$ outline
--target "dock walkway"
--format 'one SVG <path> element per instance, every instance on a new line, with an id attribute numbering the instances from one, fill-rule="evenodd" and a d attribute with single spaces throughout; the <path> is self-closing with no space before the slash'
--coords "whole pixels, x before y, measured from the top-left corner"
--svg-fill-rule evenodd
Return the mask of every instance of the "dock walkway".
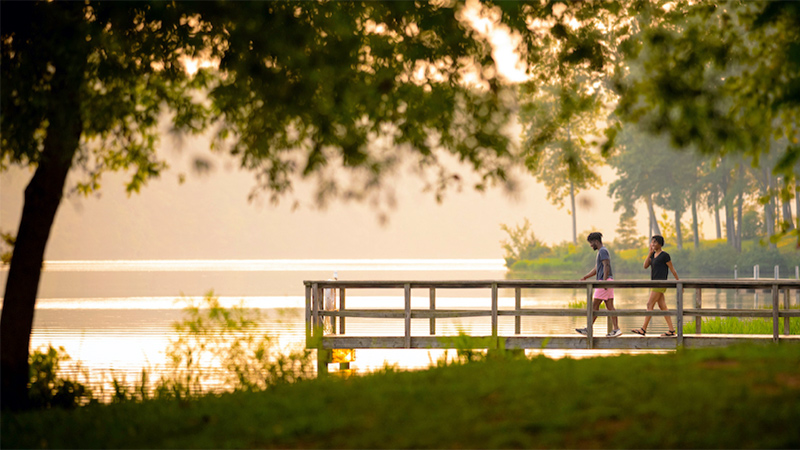
<path id="1" fill-rule="evenodd" d="M 587 281 L 541 280 L 455 280 L 433 281 L 408 280 L 390 281 L 305 281 L 306 347 L 320 349 L 320 359 L 331 349 L 444 349 L 464 345 L 463 339 L 456 342 L 453 336 L 436 335 L 436 319 L 490 316 L 491 335 L 472 336 L 468 343 L 474 348 L 497 349 L 668 349 L 722 346 L 743 343 L 800 343 L 800 335 L 790 335 L 790 317 L 800 317 L 800 310 L 790 308 L 793 296 L 800 305 L 800 281 L 775 279 L 741 280 L 668 280 L 662 281 L 640 280 Z M 617 289 L 635 289 L 662 287 L 675 289 L 677 307 L 668 311 L 639 309 L 592 310 L 592 292 L 601 285 Z M 594 316 L 607 317 L 612 316 L 674 316 L 677 336 L 673 338 L 629 335 L 608 339 L 603 331 L 600 337 L 592 325 Z M 761 290 L 771 294 L 772 305 L 771 309 L 702 309 L 703 291 L 712 289 Z M 723 317 L 772 318 L 772 335 L 716 335 L 702 334 L 702 317 Z M 586 291 L 587 309 L 522 307 L 522 289 L 582 289 Z M 588 336 L 548 334 L 544 335 L 524 335 L 521 331 L 521 319 L 528 316 L 585 317 Z M 394 291 L 403 301 L 403 309 L 347 309 L 346 302 L 348 291 L 367 290 Z M 347 336 L 346 318 L 367 318 L 404 321 L 403 336 Z M 486 309 L 441 309 L 436 306 L 437 291 L 452 289 L 482 290 L 486 292 Z M 497 292 L 502 289 L 514 290 L 514 309 L 499 309 Z M 411 308 L 412 291 L 427 290 L 429 301 L 429 308 Z M 502 316 L 514 316 L 514 334 L 498 334 L 498 319 Z M 429 319 L 428 335 L 412 335 L 412 319 Z M 337 310 L 325 309 L 324 298 L 326 290 L 335 292 L 338 298 Z M 694 320 L 696 332 L 688 335 L 683 332 L 686 319 Z M 685 305 L 686 292 L 695 291 L 693 304 Z M 333 326 L 324 327 L 325 320 Z M 779 332 L 783 319 L 783 334 Z"/>

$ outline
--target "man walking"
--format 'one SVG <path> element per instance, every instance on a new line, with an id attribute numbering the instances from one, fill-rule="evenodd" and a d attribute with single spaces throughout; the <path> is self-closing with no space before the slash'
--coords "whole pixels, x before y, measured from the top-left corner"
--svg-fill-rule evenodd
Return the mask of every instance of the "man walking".
<path id="1" fill-rule="evenodd" d="M 587 274 L 581 278 L 582 281 L 596 275 L 596 279 L 602 281 L 609 280 L 613 280 L 612 270 L 610 260 L 610 255 L 607 248 L 603 246 L 602 239 L 602 234 L 598 232 L 593 232 L 588 235 L 587 240 L 594 251 L 598 251 L 596 259 L 596 266 Z M 610 311 L 616 310 L 613 303 L 614 297 L 613 288 L 595 288 L 593 298 L 593 310 L 598 311 L 601 303 L 605 302 L 606 309 Z M 618 318 L 615 316 L 610 316 L 614 330 L 606 335 L 608 337 L 619 337 L 622 333 L 618 324 Z M 584 335 L 588 335 L 587 328 L 580 328 L 575 330 Z M 597 318 L 596 314 L 593 319 L 593 324 Z"/>

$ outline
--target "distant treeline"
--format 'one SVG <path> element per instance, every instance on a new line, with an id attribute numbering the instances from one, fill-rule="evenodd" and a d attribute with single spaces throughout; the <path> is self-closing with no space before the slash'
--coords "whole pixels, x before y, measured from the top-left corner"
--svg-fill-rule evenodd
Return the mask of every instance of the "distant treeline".
<path id="1" fill-rule="evenodd" d="M 701 241 L 698 249 L 691 244 L 685 245 L 682 250 L 668 244 L 664 250 L 669 253 L 680 277 L 718 276 L 731 277 L 738 266 L 739 277 L 753 277 L 753 266 L 760 265 L 762 277 L 772 277 L 774 265 L 780 266 L 780 277 L 794 277 L 796 266 L 800 266 L 800 252 L 795 247 L 797 242 L 792 238 L 784 238 L 774 249 L 755 241 L 743 242 L 741 253 L 723 240 Z M 596 254 L 586 242 L 575 245 L 568 243 L 548 246 L 537 241 L 529 234 L 527 239 L 508 231 L 513 240 L 504 244 L 506 265 L 512 277 L 544 277 L 574 272 L 576 277 L 589 271 L 595 264 Z M 610 253 L 614 275 L 645 276 L 650 272 L 642 268 L 647 249 L 646 241 L 642 238 L 642 245 L 636 248 L 630 248 L 612 241 L 605 244 Z"/>

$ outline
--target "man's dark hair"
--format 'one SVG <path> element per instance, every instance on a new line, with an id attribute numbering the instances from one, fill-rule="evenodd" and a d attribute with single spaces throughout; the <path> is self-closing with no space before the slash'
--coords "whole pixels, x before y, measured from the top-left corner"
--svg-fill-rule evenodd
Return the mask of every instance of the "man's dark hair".
<path id="1" fill-rule="evenodd" d="M 602 243 L 602 234 L 599 232 L 593 232 L 588 235 L 587 240 L 588 241 L 597 241 Z"/>
<path id="2" fill-rule="evenodd" d="M 651 240 L 655 240 L 659 245 L 663 247 L 665 242 L 663 236 L 659 235 L 654 235 Z"/>

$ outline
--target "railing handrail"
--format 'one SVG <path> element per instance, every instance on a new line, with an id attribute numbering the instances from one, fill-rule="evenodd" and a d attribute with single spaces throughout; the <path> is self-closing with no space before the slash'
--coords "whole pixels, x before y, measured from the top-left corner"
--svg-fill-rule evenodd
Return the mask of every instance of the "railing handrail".
<path id="1" fill-rule="evenodd" d="M 780 288 L 800 288 L 800 280 L 790 279 L 694 279 L 668 280 L 585 280 L 497 280 L 488 279 L 484 280 L 307 280 L 303 282 L 307 286 L 311 286 L 316 283 L 320 287 L 362 289 L 379 288 L 393 288 L 402 289 L 408 284 L 412 289 L 427 288 L 458 289 L 483 288 L 490 288 L 494 285 L 501 289 L 510 288 L 585 288 L 588 284 L 622 288 L 674 287 L 681 283 L 686 288 L 727 288 L 731 289 L 742 288 L 762 288 L 767 289 L 777 285 Z"/>

